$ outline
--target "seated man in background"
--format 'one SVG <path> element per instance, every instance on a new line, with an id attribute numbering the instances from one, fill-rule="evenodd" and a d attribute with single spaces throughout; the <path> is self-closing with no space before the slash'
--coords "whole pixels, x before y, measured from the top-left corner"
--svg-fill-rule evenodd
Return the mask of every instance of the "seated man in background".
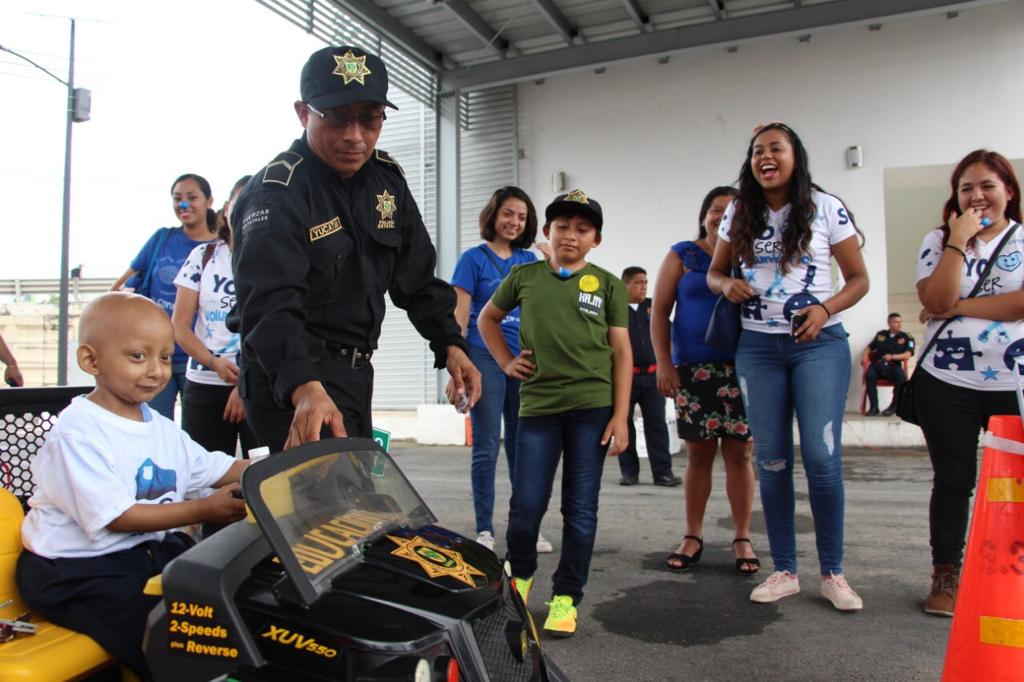
<path id="1" fill-rule="evenodd" d="M 869 363 L 865 375 L 869 407 L 866 416 L 879 416 L 877 384 L 879 379 L 891 380 L 893 384 L 893 399 L 885 410 L 880 413 L 884 416 L 892 416 L 895 412 L 895 398 L 900 386 L 907 379 L 903 363 L 913 355 L 915 344 L 913 337 L 902 331 L 902 319 L 900 313 L 889 313 L 887 320 L 889 328 L 879 331 L 863 353 Z"/>

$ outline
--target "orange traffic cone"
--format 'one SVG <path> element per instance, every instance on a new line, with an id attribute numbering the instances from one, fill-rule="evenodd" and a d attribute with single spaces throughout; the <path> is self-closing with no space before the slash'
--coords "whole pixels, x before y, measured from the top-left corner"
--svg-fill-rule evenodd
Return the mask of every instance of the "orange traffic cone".
<path id="1" fill-rule="evenodd" d="M 942 678 L 943 682 L 1024 680 L 1024 429 L 1020 416 L 994 416 L 989 423 L 981 471 Z"/>

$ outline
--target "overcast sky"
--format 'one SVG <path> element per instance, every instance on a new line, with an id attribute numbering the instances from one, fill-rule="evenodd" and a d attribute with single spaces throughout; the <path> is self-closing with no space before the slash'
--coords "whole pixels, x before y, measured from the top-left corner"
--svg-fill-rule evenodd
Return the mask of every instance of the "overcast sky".
<path id="1" fill-rule="evenodd" d="M 253 0 L 76 0 L 4 0 L 0 5 L 0 45 L 23 54 L 67 81 L 70 21 L 61 17 L 76 16 L 75 85 L 92 90 L 92 121 L 73 124 L 70 266 L 84 265 L 84 277 L 119 276 L 155 228 L 178 224 L 171 209 L 170 184 L 184 172 L 195 172 L 209 179 L 219 208 L 237 177 L 257 171 L 302 132 L 291 106 L 298 95 L 299 72 L 309 53 L 324 45 Z M 3 203 L 1 278 L 59 278 L 66 104 L 66 87 L 7 52 L 0 53 L 0 199 Z"/>

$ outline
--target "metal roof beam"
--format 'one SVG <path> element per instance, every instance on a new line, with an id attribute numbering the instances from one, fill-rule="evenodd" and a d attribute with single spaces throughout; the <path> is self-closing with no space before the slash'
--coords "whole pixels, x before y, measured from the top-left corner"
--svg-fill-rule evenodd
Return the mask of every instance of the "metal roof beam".
<path id="1" fill-rule="evenodd" d="M 649 18 L 644 11 L 637 0 L 622 0 L 625 8 L 638 29 L 643 32 L 651 31 L 650 21 Z"/>
<path id="2" fill-rule="evenodd" d="M 724 2 L 721 0 L 708 0 L 709 5 L 714 15 L 715 19 L 719 21 L 725 19 Z"/>
<path id="3" fill-rule="evenodd" d="M 442 54 L 413 32 L 373 3 L 356 0 L 328 0 L 333 4 L 374 30 L 384 35 L 433 72 L 442 71 Z"/>
<path id="4" fill-rule="evenodd" d="M 568 45 L 572 45 L 578 32 L 570 23 L 566 17 L 552 0 L 534 0 L 534 3 L 549 22 Z"/>
<path id="5" fill-rule="evenodd" d="M 440 79 L 440 91 L 470 90 L 540 77 L 620 61 L 720 44 L 729 44 L 771 36 L 789 34 L 886 19 L 904 15 L 925 14 L 995 4 L 1002 0 L 975 0 L 967 2 L 952 2 L 948 0 L 836 0 L 831 2 L 771 12 L 691 25 L 526 55 L 512 59 L 466 67 L 442 72 Z"/>
<path id="6" fill-rule="evenodd" d="M 505 58 L 510 46 L 509 42 L 501 37 L 497 31 L 463 0 L 440 0 L 442 4 L 453 14 L 478 38 L 501 58 Z"/>

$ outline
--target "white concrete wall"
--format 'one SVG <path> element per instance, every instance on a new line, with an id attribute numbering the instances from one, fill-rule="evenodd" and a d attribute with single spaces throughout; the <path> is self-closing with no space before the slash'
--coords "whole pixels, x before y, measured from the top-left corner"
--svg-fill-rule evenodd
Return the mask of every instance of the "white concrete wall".
<path id="1" fill-rule="evenodd" d="M 873 332 L 884 325 L 887 302 L 883 175 L 886 168 L 953 163 L 976 147 L 991 147 L 1010 157 L 1024 156 L 1024 78 L 1024 3 L 1017 2 L 961 11 L 958 18 L 948 20 L 944 14 L 887 23 L 878 32 L 861 27 L 815 33 L 807 44 L 788 36 L 746 44 L 732 55 L 722 47 L 673 56 L 667 65 L 648 58 L 609 66 L 603 74 L 585 71 L 520 85 L 521 183 L 541 209 L 552 198 L 551 174 L 564 170 L 570 187 L 580 186 L 603 204 L 606 218 L 604 241 L 590 259 L 614 272 L 634 263 L 645 266 L 653 275 L 671 243 L 695 235 L 699 203 L 707 189 L 736 179 L 755 123 L 781 119 L 795 127 L 809 150 L 813 179 L 848 202 L 868 240 L 864 252 L 872 279 L 872 290 L 856 308 L 844 314 L 855 361 Z M 854 143 L 863 146 L 864 167 L 847 170 L 844 150 Z M 917 241 L 935 222 L 931 220 L 912 227 Z M 850 392 L 859 399 L 859 367 Z"/>

